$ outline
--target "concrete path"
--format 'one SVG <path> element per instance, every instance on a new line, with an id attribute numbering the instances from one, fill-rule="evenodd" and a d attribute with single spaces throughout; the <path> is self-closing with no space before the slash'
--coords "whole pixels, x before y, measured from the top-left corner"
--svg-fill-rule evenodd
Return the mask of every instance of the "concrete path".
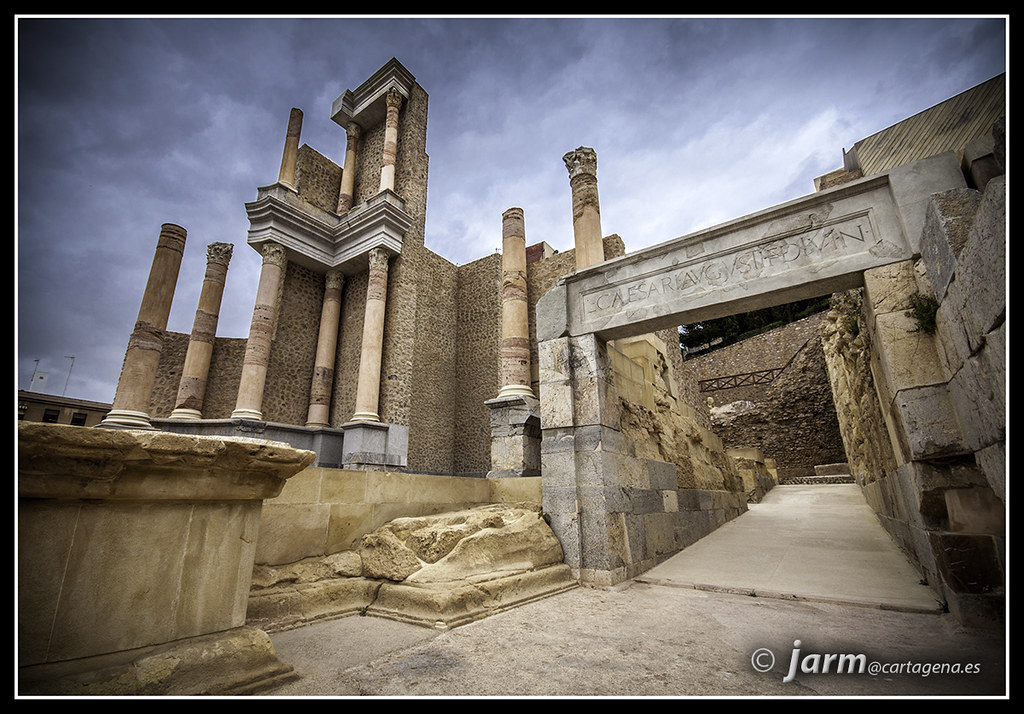
<path id="1" fill-rule="evenodd" d="M 758 504 L 751 504 L 747 513 L 725 525 L 662 564 L 643 574 L 638 580 L 654 584 L 692 587 L 768 597 L 801 599 L 920 612 L 934 612 L 942 606 L 933 589 L 922 583 L 919 575 L 882 527 L 855 484 L 777 486 Z"/>
<path id="2" fill-rule="evenodd" d="M 444 633 L 372 617 L 348 617 L 271 635 L 279 657 L 294 666 L 301 679 L 268 692 L 267 696 L 475 697 L 916 696 L 1006 696 L 1006 633 L 965 629 L 937 609 L 936 599 L 882 529 L 854 485 L 776 487 L 761 504 L 639 578 L 610 589 L 578 588 Z M 875 670 L 837 673 L 814 668 L 831 654 L 863 654 Z"/>

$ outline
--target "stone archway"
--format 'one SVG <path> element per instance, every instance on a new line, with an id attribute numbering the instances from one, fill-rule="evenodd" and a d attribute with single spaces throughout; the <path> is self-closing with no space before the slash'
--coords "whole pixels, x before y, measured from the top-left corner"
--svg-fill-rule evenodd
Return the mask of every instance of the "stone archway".
<path id="1" fill-rule="evenodd" d="M 700 496 L 707 501 L 697 510 L 680 509 L 673 464 L 638 457 L 621 429 L 620 408 L 608 354 L 607 341 L 862 286 L 866 272 L 909 260 L 921 253 L 920 239 L 931 194 L 966 186 L 955 156 L 950 152 L 802 198 L 567 275 L 537 305 L 540 383 L 541 457 L 544 509 L 572 567 L 582 582 L 609 585 L 634 577 L 685 546 L 679 539 L 706 510 L 733 510 L 742 504 L 714 503 L 715 494 Z"/>

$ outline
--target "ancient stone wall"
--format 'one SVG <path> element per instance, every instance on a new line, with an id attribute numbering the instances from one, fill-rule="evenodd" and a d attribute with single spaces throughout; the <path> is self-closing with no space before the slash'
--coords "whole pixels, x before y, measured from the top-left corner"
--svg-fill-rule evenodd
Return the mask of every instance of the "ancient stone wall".
<path id="1" fill-rule="evenodd" d="M 714 350 L 687 360 L 687 364 L 697 381 L 783 367 L 810 340 L 817 337 L 817 330 L 824 313 L 820 313 L 755 336 L 741 342 Z M 705 400 L 710 396 L 716 407 L 736 401 L 759 401 L 763 396 L 767 385 L 751 385 L 702 393 L 701 398 Z"/>
<path id="2" fill-rule="evenodd" d="M 775 460 L 780 478 L 812 476 L 816 464 L 845 462 L 846 458 L 824 356 L 819 328 L 825 319 L 825 313 L 820 313 L 685 362 L 701 380 L 785 367 L 784 371 L 769 383 L 718 390 L 700 394 L 706 400 L 709 396 L 714 400 L 713 429 L 728 447 L 751 447 L 760 449 L 766 457 Z"/>
<path id="3" fill-rule="evenodd" d="M 324 280 L 322 275 L 290 262 L 287 267 L 267 374 L 263 402 L 263 416 L 266 421 L 299 425 L 304 424 L 307 416 L 324 290 Z"/>
<path id="4" fill-rule="evenodd" d="M 1002 622 L 1005 604 L 1005 341 L 1005 179 L 991 179 L 983 192 L 965 188 L 932 194 L 921 240 L 921 258 L 866 271 L 862 305 L 857 304 L 858 295 L 848 296 L 824 325 L 829 367 L 852 471 L 881 522 L 962 623 L 983 625 Z"/>
<path id="5" fill-rule="evenodd" d="M 491 431 L 489 410 L 485 402 L 496 397 L 500 389 L 501 297 L 500 293 L 502 262 L 500 254 L 493 254 L 458 268 L 457 312 L 455 407 L 455 423 L 454 474 L 484 476 L 491 467 L 490 458 Z"/>
<path id="6" fill-rule="evenodd" d="M 299 149 L 296 163 L 295 178 L 296 189 L 305 200 L 322 210 L 332 212 L 336 211 L 341 182 L 342 170 L 338 165 L 307 145 L 302 145 Z"/>
<path id="7" fill-rule="evenodd" d="M 411 332 L 415 341 L 413 350 L 408 407 L 409 443 L 409 469 L 424 473 L 453 473 L 455 402 L 459 377 L 456 371 L 456 349 L 457 327 L 455 298 L 457 290 L 456 267 L 444 258 L 423 248 L 405 253 L 405 267 L 410 268 L 410 258 L 415 258 L 416 310 Z M 389 372 L 381 379 L 391 380 Z"/>

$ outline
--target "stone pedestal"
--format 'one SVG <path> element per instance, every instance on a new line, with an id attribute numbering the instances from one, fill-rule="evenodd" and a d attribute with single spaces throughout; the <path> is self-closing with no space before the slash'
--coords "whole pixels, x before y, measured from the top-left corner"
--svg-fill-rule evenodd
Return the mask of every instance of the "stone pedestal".
<path id="1" fill-rule="evenodd" d="M 346 468 L 383 470 L 389 468 L 403 468 L 407 466 L 408 444 L 408 426 L 370 421 L 354 421 L 343 425 L 344 438 L 342 450 L 342 467 Z"/>
<path id="2" fill-rule="evenodd" d="M 149 430 L 110 430 L 35 423 L 19 424 L 18 623 L 19 688 L 22 694 L 68 695 L 95 694 L 141 695 L 242 693 L 291 677 L 291 667 L 277 660 L 266 634 L 244 625 L 262 502 L 279 494 L 286 480 L 310 464 L 314 454 L 276 443 L 191 437 Z"/>
<path id="3" fill-rule="evenodd" d="M 540 452 L 541 440 L 540 417 L 540 401 L 534 397 L 523 395 L 508 396 L 485 401 L 490 410 L 491 438 L 491 468 L 487 475 L 488 478 L 527 477 L 540 475 Z"/>

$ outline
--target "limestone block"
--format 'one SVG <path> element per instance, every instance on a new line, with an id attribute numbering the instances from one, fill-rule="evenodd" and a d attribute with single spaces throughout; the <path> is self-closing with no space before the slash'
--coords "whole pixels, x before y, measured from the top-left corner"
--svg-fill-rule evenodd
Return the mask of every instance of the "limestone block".
<path id="1" fill-rule="evenodd" d="M 563 553 L 557 539 L 538 511 L 530 508 L 493 504 L 469 510 L 446 513 L 428 517 L 396 519 L 364 537 L 360 549 L 364 573 L 368 577 L 422 584 L 456 581 L 514 571 L 526 571 L 561 562 Z"/>
<path id="2" fill-rule="evenodd" d="M 555 339 L 567 334 L 569 323 L 566 290 L 563 285 L 557 285 L 538 300 L 535 308 L 537 331 L 537 338 L 539 342 Z"/>
<path id="3" fill-rule="evenodd" d="M 909 296 L 917 291 L 917 285 L 913 260 L 907 260 L 869 269 L 864 272 L 864 303 L 870 316 L 892 312 L 902 312 L 910 308 Z"/>
<path id="4" fill-rule="evenodd" d="M 932 458 L 964 453 L 965 449 L 960 425 L 947 386 L 943 384 L 902 390 L 893 398 L 892 411 L 900 426 L 900 435 L 905 440 L 906 456 L 912 460 Z"/>
<path id="5" fill-rule="evenodd" d="M 679 511 L 678 496 L 678 491 L 674 489 L 669 490 L 664 490 L 660 492 L 663 500 L 662 506 L 662 510 L 667 513 L 673 513 Z"/>
<path id="6" fill-rule="evenodd" d="M 975 459 L 984 473 L 989 484 L 995 494 L 1000 500 L 1005 502 L 1006 477 L 1005 466 L 1006 461 L 1005 452 L 1005 442 L 1000 442 L 975 452 Z"/>
<path id="7" fill-rule="evenodd" d="M 538 373 L 540 383 L 565 381 L 571 378 L 573 374 L 571 364 L 569 342 L 568 338 L 561 338 L 538 342 L 538 360 L 539 364 Z"/>
<path id="8" fill-rule="evenodd" d="M 954 592 L 978 594 L 1002 592 L 1005 580 L 1002 564 L 999 558 L 999 549 L 993 536 L 932 532 L 929 537 L 936 560 L 936 564 L 946 586 Z"/>
<path id="9" fill-rule="evenodd" d="M 330 469 L 322 469 L 320 476 L 318 500 L 324 503 L 362 504 L 367 502 L 366 495 L 368 481 L 372 478 L 375 472 L 360 470 Z"/>
<path id="10" fill-rule="evenodd" d="M 966 182 L 954 152 L 947 152 L 942 154 L 898 167 L 889 172 L 890 189 L 897 205 L 904 228 L 904 233 L 908 240 L 912 253 L 919 253 L 922 233 L 926 218 L 930 197 L 933 193 L 966 187 Z"/>
<path id="11" fill-rule="evenodd" d="M 288 480 L 281 492 L 272 502 L 279 503 L 315 503 L 319 498 L 322 474 L 326 470 L 316 467 L 309 467 Z"/>
<path id="12" fill-rule="evenodd" d="M 968 235 L 981 200 L 981 193 L 966 187 L 933 194 L 930 200 L 921 241 L 921 255 L 936 296 L 941 302 L 956 269 L 957 257 L 967 242 Z"/>
<path id="13" fill-rule="evenodd" d="M 574 489 L 577 482 L 575 453 L 571 451 L 564 451 L 560 452 L 541 452 L 541 464 L 543 475 L 545 498 L 545 504 L 547 501 L 547 492 L 553 488 L 563 488 Z M 544 510 L 549 510 L 546 506 Z"/>
<path id="14" fill-rule="evenodd" d="M 280 564 L 293 562 L 312 555 L 322 555 L 326 553 L 325 535 L 327 531 L 331 507 L 327 504 L 300 504 L 278 503 L 272 501 L 266 503 L 261 513 L 259 532 L 255 558 L 257 562 L 265 564 Z"/>
<path id="15" fill-rule="evenodd" d="M 904 389 L 942 383 L 949 379 L 938 353 L 935 339 L 918 328 L 917 323 L 903 312 L 891 312 L 876 315 L 873 347 L 881 373 L 876 375 L 890 395 Z"/>
<path id="16" fill-rule="evenodd" d="M 646 459 L 645 461 L 648 472 L 648 478 L 652 489 L 663 490 L 671 490 L 675 492 L 677 485 L 677 468 L 675 464 L 653 459 Z"/>
<path id="17" fill-rule="evenodd" d="M 964 533 L 983 533 L 1000 536 L 1005 536 L 1005 507 L 989 488 L 969 488 L 965 489 L 950 489 L 944 493 L 951 531 Z"/>
<path id="18" fill-rule="evenodd" d="M 1005 319 L 1006 301 L 1005 289 L 1007 276 L 1006 269 L 1005 176 L 991 180 L 984 192 L 975 223 L 968 242 L 959 256 L 956 279 L 967 283 L 969 298 L 965 304 L 963 318 L 973 345 L 977 336 L 985 335 Z"/>
<path id="19" fill-rule="evenodd" d="M 539 476 L 510 479 L 496 479 L 489 482 L 490 492 L 489 503 L 522 503 L 526 502 L 540 504 L 542 499 L 542 480 Z"/>
<path id="20" fill-rule="evenodd" d="M 949 392 L 956 407 L 963 430 L 964 443 L 974 451 L 994 443 L 1005 440 L 1005 389 L 1003 385 L 1002 356 L 998 356 L 995 365 L 989 358 L 989 350 L 985 350 L 981 355 L 967 359 L 949 383 Z M 989 366 L 997 373 L 989 374 Z"/>
<path id="21" fill-rule="evenodd" d="M 329 509 L 329 519 L 323 548 L 327 552 L 336 552 L 357 547 L 361 537 L 379 525 L 381 516 L 373 505 L 366 503 L 331 503 Z"/>
<path id="22" fill-rule="evenodd" d="M 571 427 L 574 423 L 573 396 L 573 385 L 571 381 L 566 380 L 562 381 L 542 381 L 540 385 L 541 400 L 540 413 L 540 422 L 542 430 Z"/>

